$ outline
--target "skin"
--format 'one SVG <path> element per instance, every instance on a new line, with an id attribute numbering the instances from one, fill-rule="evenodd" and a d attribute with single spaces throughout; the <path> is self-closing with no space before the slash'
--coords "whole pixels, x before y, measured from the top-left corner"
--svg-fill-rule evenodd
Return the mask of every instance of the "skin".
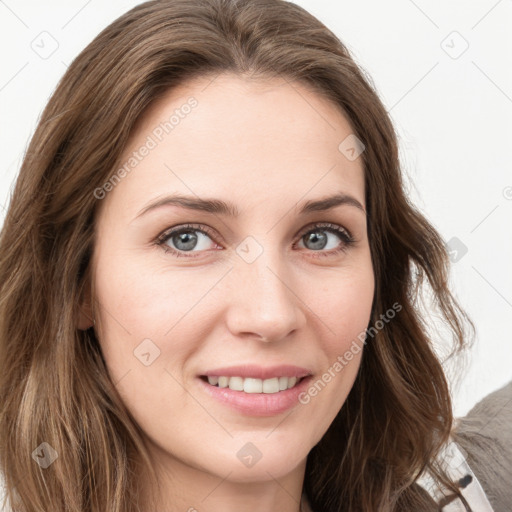
<path id="1" fill-rule="evenodd" d="M 199 104 L 102 199 L 96 229 L 97 235 L 92 262 L 95 312 L 84 310 L 79 324 L 86 329 L 91 314 L 95 315 L 95 328 L 111 376 L 127 408 L 141 428 L 159 476 L 159 511 L 254 512 L 298 512 L 308 452 L 318 443 L 341 408 L 351 388 L 360 365 L 360 352 L 307 404 L 299 404 L 284 413 L 269 417 L 256 417 L 239 413 L 213 399 L 203 390 L 197 377 L 208 369 L 245 363 L 267 366 L 286 363 L 309 368 L 317 381 L 368 325 L 375 286 L 366 225 L 363 159 L 348 160 L 337 147 L 354 130 L 337 107 L 301 84 L 275 78 L 264 81 L 224 73 L 216 79 L 201 77 L 172 90 L 151 107 L 136 127 L 124 155 L 126 159 L 145 142 L 155 128 L 193 95 Z M 167 205 L 136 217 L 153 200 L 178 193 L 233 202 L 241 212 L 238 218 Z M 190 222 L 211 228 L 212 236 L 192 231 L 198 238 L 196 246 L 178 258 L 154 242 L 160 233 Z M 298 209 L 303 201 L 322 198 L 340 191 L 358 200 L 364 210 L 348 204 L 299 216 Z M 151 339 L 161 353 L 148 367 L 133 354 L 144 339 Z M 235 251 L 249 235 L 256 240 L 263 252 L 250 264 Z M 340 236 L 313 225 L 325 221 L 347 229 L 356 241 L 344 251 L 332 252 L 346 243 Z M 249 441 L 263 454 L 256 464 L 247 468 L 235 455 Z M 326 248 L 319 248 L 303 235 L 311 232 L 328 237 Z M 177 250 L 185 246 L 176 237 L 166 245 Z"/>

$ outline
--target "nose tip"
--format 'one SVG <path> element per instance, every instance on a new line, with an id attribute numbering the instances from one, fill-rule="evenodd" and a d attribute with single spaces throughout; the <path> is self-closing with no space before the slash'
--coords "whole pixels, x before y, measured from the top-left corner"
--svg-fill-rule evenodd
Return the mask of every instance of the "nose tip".
<path id="1" fill-rule="evenodd" d="M 270 342 L 285 338 L 305 324 L 305 318 L 298 295 L 293 289 L 293 283 L 287 283 L 284 273 L 281 277 L 265 263 L 257 261 L 247 267 L 238 275 L 240 279 L 236 287 L 237 291 L 231 299 L 227 316 L 228 327 L 234 335 L 243 337 L 252 336 L 264 343 Z"/>

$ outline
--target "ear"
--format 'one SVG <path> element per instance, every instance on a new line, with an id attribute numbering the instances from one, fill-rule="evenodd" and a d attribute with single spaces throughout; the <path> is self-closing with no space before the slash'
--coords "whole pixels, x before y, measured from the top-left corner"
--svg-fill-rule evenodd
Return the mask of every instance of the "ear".
<path id="1" fill-rule="evenodd" d="M 87 280 L 84 285 L 84 290 L 80 301 L 78 313 L 77 326 L 78 330 L 86 330 L 94 325 L 94 317 L 92 307 L 91 289 L 89 280 Z"/>

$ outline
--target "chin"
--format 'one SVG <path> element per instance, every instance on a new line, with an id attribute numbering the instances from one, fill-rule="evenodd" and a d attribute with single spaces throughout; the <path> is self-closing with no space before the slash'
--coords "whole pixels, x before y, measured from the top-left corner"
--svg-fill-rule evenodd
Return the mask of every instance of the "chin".
<path id="1" fill-rule="evenodd" d="M 259 445 L 259 450 L 257 442 L 253 443 L 236 443 L 239 447 L 233 450 L 233 453 L 225 453 L 217 458 L 214 470 L 217 474 L 222 467 L 222 478 L 229 474 L 228 480 L 241 483 L 244 482 L 267 481 L 285 476 L 291 472 L 306 459 L 307 453 L 299 456 L 298 451 L 293 445 L 289 445 L 284 449 L 281 443 L 274 445 L 267 440 L 266 446 Z"/>

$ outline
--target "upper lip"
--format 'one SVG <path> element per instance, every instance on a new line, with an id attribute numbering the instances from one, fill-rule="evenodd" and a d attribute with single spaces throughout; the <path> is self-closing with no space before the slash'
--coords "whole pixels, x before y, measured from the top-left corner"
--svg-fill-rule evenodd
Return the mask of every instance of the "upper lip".
<path id="1" fill-rule="evenodd" d="M 206 371 L 200 376 L 226 376 L 231 377 L 238 376 L 244 378 L 255 378 L 263 380 L 278 377 L 294 377 L 299 378 L 311 375 L 311 371 L 305 368 L 292 365 L 279 365 L 263 367 L 261 366 L 245 364 L 227 367 L 219 368 Z"/>

